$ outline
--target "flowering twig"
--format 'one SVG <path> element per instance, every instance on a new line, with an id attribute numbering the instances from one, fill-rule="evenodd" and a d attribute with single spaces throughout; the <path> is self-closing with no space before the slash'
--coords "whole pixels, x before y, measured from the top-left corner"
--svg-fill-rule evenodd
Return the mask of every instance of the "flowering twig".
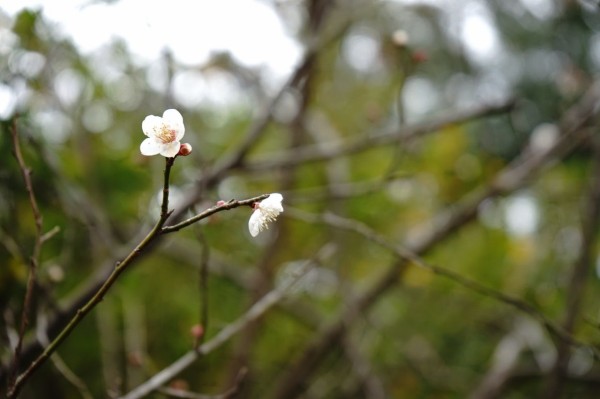
<path id="1" fill-rule="evenodd" d="M 248 206 L 252 207 L 254 203 L 261 201 L 269 197 L 269 194 L 264 194 L 259 196 L 243 200 L 235 200 L 233 199 L 227 202 L 218 204 L 188 219 L 174 225 L 162 227 L 159 233 L 162 234 L 168 234 L 179 230 L 197 222 L 223 210 L 228 210 L 243 206 Z"/>
<path id="2" fill-rule="evenodd" d="M 164 175 L 163 201 L 161 207 L 161 216 L 153 228 L 139 244 L 121 261 L 117 262 L 112 272 L 92 297 L 85 305 L 78 310 L 68 323 L 44 350 L 14 382 L 9 391 L 7 397 L 12 398 L 17 396 L 20 389 L 25 381 L 40 367 L 69 335 L 80 322 L 103 298 L 106 293 L 125 269 L 136 259 L 139 254 L 159 233 L 166 220 L 170 214 L 168 210 L 169 177 L 174 158 L 166 158 L 166 164 Z"/>
<path id="3" fill-rule="evenodd" d="M 172 212 L 168 209 L 169 181 L 170 171 L 176 158 L 166 158 L 166 163 L 164 175 L 163 197 L 160 218 L 152 229 L 141 241 L 122 261 L 116 263 L 114 269 L 92 297 L 79 309 L 66 325 L 44 350 L 29 366 L 24 372 L 17 377 L 9 390 L 7 397 L 13 398 L 17 396 L 24 383 L 50 356 L 90 311 L 101 302 L 104 296 L 120 276 L 138 257 L 143 250 L 161 234 L 175 231 L 199 221 L 215 213 L 245 205 L 251 206 L 254 202 L 267 198 L 269 194 L 241 201 L 232 200 L 224 204 L 213 207 L 179 224 L 163 229 L 164 224 Z"/>

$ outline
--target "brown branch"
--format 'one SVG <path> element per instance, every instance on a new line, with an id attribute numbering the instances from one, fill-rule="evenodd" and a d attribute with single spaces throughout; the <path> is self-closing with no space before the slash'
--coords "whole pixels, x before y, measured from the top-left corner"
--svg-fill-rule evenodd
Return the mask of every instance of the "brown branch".
<path id="1" fill-rule="evenodd" d="M 25 162 L 21 150 L 17 130 L 15 117 L 13 119 L 10 131 L 12 136 L 14 155 L 17 161 L 22 174 L 28 196 L 34 219 L 35 227 L 35 237 L 33 250 L 29 260 L 29 271 L 22 311 L 17 344 L 14 351 L 11 370 L 8 383 L 9 390 L 13 388 L 16 379 L 20 364 L 24 337 L 27 329 L 37 277 L 36 276 L 41 250 L 44 240 L 44 236 L 42 232 L 43 219 L 38 206 L 31 179 L 31 171 Z"/>
<path id="2" fill-rule="evenodd" d="M 247 206 L 251 207 L 255 202 L 259 202 L 270 196 L 268 193 L 244 200 L 231 200 L 223 204 L 218 204 L 188 219 L 174 225 L 162 227 L 159 233 L 162 234 L 167 234 L 172 233 L 188 226 L 219 212 L 224 210 L 228 210 L 243 206 Z"/>
<path id="3" fill-rule="evenodd" d="M 332 159 L 337 157 L 350 155 L 375 148 L 392 144 L 399 145 L 408 143 L 427 134 L 435 132 L 452 125 L 461 124 L 478 119 L 508 112 L 513 109 L 515 103 L 509 102 L 498 105 L 493 105 L 456 113 L 431 122 L 427 122 L 401 128 L 397 130 L 369 134 L 342 142 L 323 143 L 316 145 L 299 148 L 286 152 L 279 152 L 265 156 L 262 160 L 249 161 L 244 164 L 244 170 L 252 172 L 258 172 L 299 165 Z"/>

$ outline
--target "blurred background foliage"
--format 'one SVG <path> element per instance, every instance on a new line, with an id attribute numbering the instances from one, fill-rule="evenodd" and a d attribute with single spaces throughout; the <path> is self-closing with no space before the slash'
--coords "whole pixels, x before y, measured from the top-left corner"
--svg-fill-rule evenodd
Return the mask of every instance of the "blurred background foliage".
<path id="1" fill-rule="evenodd" d="M 223 213 L 167 237 L 125 273 L 102 302 L 57 351 L 87 388 L 76 388 L 49 362 L 27 383 L 21 397 L 77 398 L 89 391 L 93 397 L 118 397 L 162 370 L 192 347 L 191 327 L 201 322 L 202 300 L 200 273 L 204 258 L 209 266 L 207 340 L 235 319 L 306 259 L 312 259 L 325 244 L 331 250 L 284 302 L 225 345 L 201 359 L 170 383 L 174 386 L 213 395 L 228 390 L 243 367 L 248 368 L 237 398 L 456 398 L 475 397 L 532 398 L 545 392 L 560 342 L 535 318 L 493 297 L 411 264 L 388 289 L 350 321 L 339 341 L 325 350 L 293 395 L 275 393 L 312 342 L 397 261 L 391 252 L 361 235 L 323 224 L 306 223 L 293 209 L 316 213 L 331 212 L 368 226 L 393 243 L 411 245 L 436 227 L 436 215 L 459 208 L 462 201 L 485 189 L 514 158 L 542 151 L 557 142 L 566 110 L 576 105 L 595 83 L 600 61 L 600 17 L 597 2 L 568 0 L 354 1 L 263 1 L 277 13 L 293 39 L 309 54 L 303 71 L 270 109 L 268 104 L 284 81 L 260 67 L 249 67 L 224 51 L 200 66 L 181 63 L 166 48 L 162 59 L 148 65 L 131 54 L 125 41 L 113 40 L 94 52 L 84 54 L 46 18 L 42 9 L 25 9 L 11 17 L 0 8 L 0 158 L 0 293 L 3 375 L 5 380 L 24 297 L 35 230 L 30 205 L 19 168 L 12 154 L 11 127 L 16 127 L 47 232 L 56 225 L 61 231 L 43 246 L 28 340 L 60 311 L 75 311 L 69 305 L 126 253 L 158 217 L 164 161 L 139 154 L 144 116 L 175 107 L 185 116 L 186 140 L 195 148 L 190 157 L 177 159 L 171 181 L 171 206 L 189 216 L 219 201 L 281 191 L 286 211 L 276 225 L 253 240 L 247 232 L 248 208 Z M 572 271 L 583 248 L 582 209 L 592 177 L 594 121 L 592 117 L 589 137 L 548 169 L 501 196 L 492 195 L 476 207 L 476 217 L 450 231 L 424 254 L 425 259 L 484 286 L 525 301 L 559 326 L 565 317 Z M 592 398 L 599 389 L 600 371 L 592 350 L 599 344 L 599 293 L 596 242 L 592 241 L 574 335 L 588 346 L 572 350 L 564 385 L 557 397 Z M 210 183 L 205 178 L 237 149 L 266 111 L 271 116 L 245 157 Z M 364 145 L 319 159 L 287 163 L 304 150 L 325 151 L 332 142 Z M 457 116 L 409 142 L 394 132 Z M 496 391 L 488 387 L 486 377 L 499 382 Z"/>

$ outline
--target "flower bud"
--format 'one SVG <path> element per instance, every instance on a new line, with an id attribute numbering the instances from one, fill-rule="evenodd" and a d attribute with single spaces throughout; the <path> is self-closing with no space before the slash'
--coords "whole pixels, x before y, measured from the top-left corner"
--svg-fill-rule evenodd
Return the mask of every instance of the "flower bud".
<path id="1" fill-rule="evenodd" d="M 422 63 L 427 61 L 428 59 L 428 54 L 424 51 L 418 50 L 414 52 L 413 52 L 411 57 L 414 62 L 417 63 Z"/>
<path id="2" fill-rule="evenodd" d="M 187 143 L 182 143 L 180 147 L 179 151 L 177 155 L 181 156 L 185 156 L 189 155 L 192 151 L 192 147 L 191 144 Z"/>
<path id="3" fill-rule="evenodd" d="M 226 203 L 226 202 L 222 200 L 218 200 L 220 201 L 217 201 L 216 205 L 219 206 L 225 205 Z"/>
<path id="4" fill-rule="evenodd" d="M 408 45 L 409 39 L 408 33 L 405 31 L 400 29 L 393 32 L 392 37 L 392 41 L 396 46 L 401 47 L 405 47 Z"/>
<path id="5" fill-rule="evenodd" d="M 204 334 L 204 329 L 202 325 L 201 324 L 197 324 L 193 326 L 192 326 L 190 330 L 190 333 L 196 340 L 201 338 Z"/>

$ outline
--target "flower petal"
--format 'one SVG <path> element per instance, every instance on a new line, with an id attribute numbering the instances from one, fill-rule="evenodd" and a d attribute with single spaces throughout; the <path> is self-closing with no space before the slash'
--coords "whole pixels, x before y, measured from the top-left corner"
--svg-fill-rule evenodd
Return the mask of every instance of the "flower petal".
<path id="1" fill-rule="evenodd" d="M 272 193 L 269 197 L 264 200 L 260 203 L 260 207 L 264 209 L 267 209 L 273 211 L 277 211 L 277 213 L 283 212 L 283 208 L 281 202 L 282 204 L 283 196 L 279 193 Z"/>
<path id="2" fill-rule="evenodd" d="M 181 145 L 180 142 L 176 141 L 175 142 L 164 144 L 161 146 L 160 155 L 171 158 L 171 157 L 175 157 L 178 153 Z"/>
<path id="3" fill-rule="evenodd" d="M 155 137 L 157 132 L 161 129 L 163 122 L 163 118 L 152 115 L 149 115 L 143 120 L 142 125 L 142 129 L 145 135 L 149 137 Z"/>
<path id="4" fill-rule="evenodd" d="M 261 231 L 261 227 L 264 223 L 263 217 L 261 211 L 257 208 L 252 214 L 250 218 L 248 223 L 249 231 L 252 237 L 256 237 L 259 233 Z"/>
<path id="5" fill-rule="evenodd" d="M 148 156 L 156 155 L 160 153 L 162 148 L 162 147 L 155 139 L 151 138 L 147 138 L 141 143 L 140 147 L 140 151 L 143 155 Z"/>
<path id="6" fill-rule="evenodd" d="M 163 113 L 163 117 L 164 123 L 168 124 L 168 127 L 176 132 L 176 141 L 179 141 L 184 136 L 185 130 L 183 119 L 182 115 L 177 110 L 173 109 L 168 109 Z"/>

